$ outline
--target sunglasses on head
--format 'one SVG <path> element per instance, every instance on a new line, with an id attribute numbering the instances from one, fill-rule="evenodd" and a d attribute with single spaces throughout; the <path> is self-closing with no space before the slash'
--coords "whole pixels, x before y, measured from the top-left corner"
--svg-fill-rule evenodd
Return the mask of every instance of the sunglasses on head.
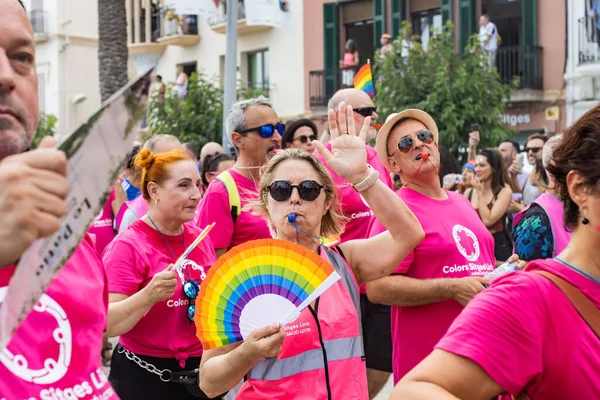
<path id="1" fill-rule="evenodd" d="M 309 136 L 303 135 L 300 136 L 292 140 L 294 141 L 299 140 L 300 142 L 304 144 L 308 142 L 310 138 L 310 142 L 318 140 L 316 135 L 313 135 Z"/>
<path id="2" fill-rule="evenodd" d="M 541 149 L 542 151 L 542 147 L 527 147 L 526 149 L 525 147 L 525 152 L 528 153 L 530 151 L 535 154 L 536 153 L 538 153 Z"/>
<path id="3" fill-rule="evenodd" d="M 183 291 L 188 300 L 187 317 L 190 322 L 194 322 L 195 310 L 196 312 L 195 300 L 199 293 L 200 288 L 198 282 L 192 279 L 185 282 L 183 287 Z"/>
<path id="4" fill-rule="evenodd" d="M 354 113 L 357 113 L 361 115 L 366 118 L 371 116 L 376 112 L 377 108 L 378 107 L 361 107 L 359 108 L 355 108 L 353 109 Z"/>
<path id="5" fill-rule="evenodd" d="M 258 132 L 261 138 L 268 138 L 272 137 L 276 130 L 280 135 L 283 135 L 285 131 L 285 124 L 279 123 L 274 125 L 272 124 L 268 124 L 258 127 L 252 128 L 236 131 L 241 134 L 252 132 Z"/>
<path id="6" fill-rule="evenodd" d="M 288 200 L 291 197 L 293 189 L 296 188 L 301 199 L 308 201 L 315 201 L 319 196 L 321 191 L 325 187 L 312 180 L 306 180 L 297 185 L 293 185 L 289 182 L 285 181 L 276 181 L 267 187 L 267 190 L 272 198 L 276 201 L 280 202 Z"/>
<path id="7" fill-rule="evenodd" d="M 431 131 L 427 130 L 423 130 L 415 134 L 406 136 L 400 139 L 397 145 L 398 150 L 402 153 L 408 153 L 413 149 L 415 142 L 414 137 L 418 138 L 422 142 L 426 144 L 431 144 L 434 140 L 434 135 Z"/>

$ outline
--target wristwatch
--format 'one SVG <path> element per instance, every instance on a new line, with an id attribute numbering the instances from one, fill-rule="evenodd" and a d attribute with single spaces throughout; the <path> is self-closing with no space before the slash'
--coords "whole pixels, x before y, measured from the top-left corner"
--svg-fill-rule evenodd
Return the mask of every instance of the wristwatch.
<path id="1" fill-rule="evenodd" d="M 358 184 L 353 185 L 354 189 L 358 192 L 362 192 L 370 187 L 379 179 L 380 173 L 369 165 L 368 166 L 369 173 L 362 181 L 357 183 Z"/>

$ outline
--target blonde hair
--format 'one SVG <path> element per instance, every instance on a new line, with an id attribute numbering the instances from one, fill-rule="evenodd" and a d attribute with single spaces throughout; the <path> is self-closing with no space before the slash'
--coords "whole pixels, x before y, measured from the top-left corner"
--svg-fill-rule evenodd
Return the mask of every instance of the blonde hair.
<path id="1" fill-rule="evenodd" d="M 268 194 L 268 186 L 273 182 L 273 174 L 276 168 L 283 162 L 287 160 L 299 160 L 309 163 L 314 169 L 322 183 L 326 197 L 326 201 L 330 203 L 330 207 L 322 218 L 321 223 L 320 235 L 323 237 L 338 237 L 343 231 L 346 219 L 341 212 L 341 206 L 338 200 L 337 187 L 331 176 L 324 165 L 313 155 L 303 150 L 297 149 L 287 149 L 277 153 L 262 170 L 261 177 L 259 184 L 259 197 L 257 201 L 247 206 L 253 210 L 255 214 L 259 215 L 266 219 L 272 228 L 272 224 L 269 220 L 267 208 Z"/>

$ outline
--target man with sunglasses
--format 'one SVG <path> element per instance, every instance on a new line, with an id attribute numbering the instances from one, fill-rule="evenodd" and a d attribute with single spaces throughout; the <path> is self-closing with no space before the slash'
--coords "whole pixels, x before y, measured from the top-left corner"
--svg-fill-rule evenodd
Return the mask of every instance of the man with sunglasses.
<path id="1" fill-rule="evenodd" d="M 458 193 L 442 190 L 439 177 L 440 154 L 438 148 L 438 130 L 435 121 L 424 111 L 411 109 L 389 116 L 377 137 L 376 148 L 380 160 L 389 170 L 400 175 L 405 186 L 396 192 L 418 218 L 425 232 L 425 238 L 390 276 L 367 284 L 367 292 L 371 301 L 392 306 L 391 324 L 393 348 L 393 370 L 395 383 L 429 354 L 467 303 L 490 282 L 482 277 L 495 268 L 494 240 L 467 199 Z M 371 235 L 376 235 L 386 230 L 381 223 L 375 219 L 371 228 Z"/>
<path id="2" fill-rule="evenodd" d="M 16 263 L 29 246 L 36 240 L 51 236 L 59 229 L 67 208 L 66 199 L 69 189 L 66 155 L 55 148 L 56 140 L 45 138 L 38 149 L 27 151 L 36 130 L 39 109 L 34 36 L 27 14 L 21 2 L 17 0 L 0 0 L 0 303 L 4 300 L 9 282 L 16 270 Z M 63 269 L 56 276 L 40 299 L 39 305 L 25 319 L 0 357 L 0 398 L 12 399 L 47 398 L 71 398 L 83 392 L 89 398 L 118 399 L 103 373 L 100 357 L 102 337 L 107 321 L 108 292 L 105 283 L 106 275 L 90 237 L 86 235 Z"/>
<path id="3" fill-rule="evenodd" d="M 542 159 L 542 150 L 545 144 L 548 140 L 548 137 L 540 133 L 536 133 L 529 136 L 526 143 L 525 151 L 527 155 L 527 160 L 530 165 L 535 166 L 537 161 Z M 541 192 L 537 186 L 532 181 L 535 175 L 531 172 L 525 183 L 522 190 L 524 206 L 529 205 L 540 196 Z"/>
<path id="4" fill-rule="evenodd" d="M 361 295 L 361 318 L 366 359 L 368 386 L 370 398 L 375 397 L 389 379 L 392 365 L 391 361 L 390 310 L 389 306 L 371 303 L 367 297 L 364 285 L 360 287 Z M 341 211 L 348 221 L 340 238 L 340 243 L 355 239 L 364 239 L 368 238 L 369 227 L 373 218 L 373 213 L 362 197 L 340 177 L 328 168 L 329 172 L 340 189 L 338 195 L 342 205 Z M 341 103 L 344 102 L 353 107 L 355 125 L 360 126 L 364 125 L 365 118 L 370 117 L 372 122 L 367 135 L 367 143 L 376 137 L 377 131 L 375 122 L 378 117 L 374 103 L 368 94 L 358 89 L 351 88 L 340 90 L 333 95 L 328 104 L 329 109 L 338 110 Z M 366 145 L 367 162 L 371 167 L 379 172 L 379 178 L 389 187 L 393 190 L 394 186 L 390 174 L 378 159 L 377 153 L 373 147 Z M 323 162 L 322 157 L 319 153 L 314 154 Z"/>
<path id="5" fill-rule="evenodd" d="M 225 253 L 228 249 L 251 240 L 272 237 L 264 218 L 244 210 L 245 205 L 258 198 L 258 184 L 260 176 L 260 170 L 270 159 L 281 146 L 281 136 L 284 132 L 286 126 L 280 123 L 276 113 L 267 99 L 262 97 L 241 101 L 234 104 L 229 112 L 227 119 L 227 128 L 231 142 L 235 146 L 238 156 L 234 166 L 217 177 L 209 186 L 199 206 L 197 224 L 202 228 L 212 223 L 217 223 L 209 235 L 213 243 L 217 257 Z"/>

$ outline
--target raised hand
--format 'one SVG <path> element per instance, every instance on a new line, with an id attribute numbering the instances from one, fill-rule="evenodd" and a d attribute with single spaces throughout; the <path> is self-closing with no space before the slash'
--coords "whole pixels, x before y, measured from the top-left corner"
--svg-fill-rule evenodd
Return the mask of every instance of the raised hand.
<path id="1" fill-rule="evenodd" d="M 351 106 L 347 106 L 345 102 L 342 102 L 339 107 L 339 111 L 337 117 L 334 110 L 329 110 L 328 116 L 329 130 L 331 138 L 330 144 L 331 146 L 331 152 L 321 143 L 317 141 L 313 142 L 317 150 L 323 157 L 328 166 L 338 175 L 353 184 L 357 183 L 363 180 L 368 173 L 366 146 L 365 142 L 371 122 L 371 118 L 367 116 L 359 133 L 357 133 L 353 110 Z"/>

